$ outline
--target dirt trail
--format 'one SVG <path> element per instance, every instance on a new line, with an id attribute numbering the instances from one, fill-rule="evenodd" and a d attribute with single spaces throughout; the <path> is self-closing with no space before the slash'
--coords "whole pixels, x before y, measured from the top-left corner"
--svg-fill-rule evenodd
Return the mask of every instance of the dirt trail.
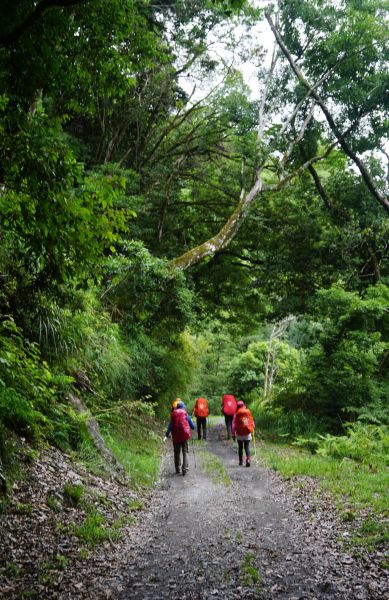
<path id="1" fill-rule="evenodd" d="M 369 574 L 369 565 L 355 559 L 343 551 L 338 539 L 340 532 L 332 515 L 325 514 L 326 507 L 320 508 L 320 499 L 312 504 L 297 504 L 288 497 L 287 488 L 277 476 L 257 463 L 248 468 L 238 466 L 237 456 L 230 442 L 226 442 L 224 427 L 220 425 L 211 429 L 204 448 L 218 457 L 228 471 L 232 485 L 217 484 L 201 470 L 199 446 L 195 443 L 196 469 L 191 445 L 190 472 L 185 478 L 174 473 L 172 449 L 168 448 L 163 463 L 160 487 L 150 508 L 138 528 L 137 538 L 128 557 L 128 567 L 123 591 L 117 597 L 121 599 L 169 600 L 232 599 L 249 599 L 253 598 L 289 600 L 315 599 L 348 600 L 379 600 L 387 598 L 384 573 L 375 571 Z"/>

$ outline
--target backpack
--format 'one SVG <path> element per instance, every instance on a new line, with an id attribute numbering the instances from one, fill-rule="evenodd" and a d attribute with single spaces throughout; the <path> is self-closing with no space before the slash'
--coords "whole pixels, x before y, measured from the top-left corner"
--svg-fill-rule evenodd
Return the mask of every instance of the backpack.
<path id="1" fill-rule="evenodd" d="M 236 411 L 236 400 L 234 395 L 226 394 L 222 396 L 222 409 L 224 414 L 227 415 L 234 415 Z"/>
<path id="2" fill-rule="evenodd" d="M 172 429 L 172 437 L 174 443 L 181 443 L 187 441 L 191 436 L 190 432 L 190 428 L 185 409 L 176 409 L 171 413 Z"/>
<path id="3" fill-rule="evenodd" d="M 194 413 L 196 417 L 205 418 L 207 417 L 209 413 L 207 400 L 201 397 L 196 400 L 195 408 L 194 409 Z"/>
<path id="4" fill-rule="evenodd" d="M 252 433 L 254 430 L 255 425 L 251 411 L 245 407 L 241 407 L 236 413 L 235 420 L 236 418 L 235 425 L 236 433 L 242 436 L 246 436 Z"/>

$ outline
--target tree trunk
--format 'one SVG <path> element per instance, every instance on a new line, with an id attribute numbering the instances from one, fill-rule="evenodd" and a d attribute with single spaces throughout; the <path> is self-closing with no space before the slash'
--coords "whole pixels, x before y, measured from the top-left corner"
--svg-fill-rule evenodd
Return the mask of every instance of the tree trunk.
<path id="1" fill-rule="evenodd" d="M 89 433 L 97 449 L 104 459 L 106 460 L 109 471 L 114 478 L 121 482 L 125 482 L 127 478 L 127 475 L 123 467 L 115 457 L 106 445 L 102 437 L 98 423 L 95 418 L 89 416 L 86 420 L 86 425 Z M 68 399 L 78 414 L 89 414 L 87 409 L 79 398 L 73 394 L 69 394 Z"/>

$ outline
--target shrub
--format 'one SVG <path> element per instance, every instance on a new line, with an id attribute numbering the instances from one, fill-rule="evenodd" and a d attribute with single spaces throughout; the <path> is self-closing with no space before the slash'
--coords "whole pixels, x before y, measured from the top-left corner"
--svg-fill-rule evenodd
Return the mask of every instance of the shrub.
<path id="1" fill-rule="evenodd" d="M 72 434 L 77 428 L 77 424 L 72 418 L 65 404 L 60 403 L 59 395 L 66 390 L 72 380 L 68 377 L 54 374 L 45 362 L 41 360 L 39 349 L 37 345 L 24 339 L 20 330 L 11 318 L 6 318 L 0 324 L 0 420 L 9 428 L 16 432 L 36 441 L 40 438 L 47 438 L 58 444 L 68 444 Z"/>
<path id="2" fill-rule="evenodd" d="M 359 421 L 348 426 L 347 431 L 347 435 L 341 436 L 333 436 L 328 434 L 321 439 L 317 452 L 324 456 L 333 456 L 339 458 L 350 458 L 359 462 L 369 464 L 389 464 L 389 427 L 362 423 Z"/>
<path id="3" fill-rule="evenodd" d="M 37 441 L 43 434 L 43 430 L 44 426 L 49 427 L 50 425 L 47 419 L 42 413 L 33 409 L 31 405 L 26 399 L 11 388 L 0 388 L 0 419 L 5 426 L 33 441 Z"/>

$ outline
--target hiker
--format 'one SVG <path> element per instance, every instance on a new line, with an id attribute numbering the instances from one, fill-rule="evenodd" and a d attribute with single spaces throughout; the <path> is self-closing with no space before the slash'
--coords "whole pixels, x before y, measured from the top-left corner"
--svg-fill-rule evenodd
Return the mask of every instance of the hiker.
<path id="1" fill-rule="evenodd" d="M 206 441 L 206 430 L 207 418 L 209 414 L 208 403 L 206 399 L 200 396 L 196 401 L 194 409 L 194 415 L 196 416 L 197 432 L 199 441 L 203 438 Z"/>
<path id="2" fill-rule="evenodd" d="M 239 465 L 243 466 L 243 447 L 244 447 L 246 458 L 246 467 L 250 467 L 251 460 L 250 451 L 250 443 L 255 426 L 254 420 L 251 412 L 245 405 L 243 401 L 238 401 L 236 413 L 234 414 L 232 424 L 232 431 L 233 439 L 237 438 L 238 444 Z"/>
<path id="3" fill-rule="evenodd" d="M 174 460 L 176 472 L 178 475 L 180 473 L 181 465 L 181 451 L 182 453 L 182 475 L 185 476 L 188 471 L 188 451 L 189 453 L 188 441 L 191 436 L 190 430 L 195 428 L 194 424 L 191 418 L 188 414 L 184 403 L 179 398 L 175 408 L 173 408 L 169 424 L 165 434 L 164 441 L 172 434 L 174 453 Z"/>
<path id="4" fill-rule="evenodd" d="M 236 405 L 237 407 L 235 396 L 231 394 L 224 394 L 222 397 L 222 402 L 221 409 L 223 414 L 225 418 L 225 422 L 227 431 L 227 439 L 231 439 L 231 431 L 233 416 L 236 411 Z"/>

